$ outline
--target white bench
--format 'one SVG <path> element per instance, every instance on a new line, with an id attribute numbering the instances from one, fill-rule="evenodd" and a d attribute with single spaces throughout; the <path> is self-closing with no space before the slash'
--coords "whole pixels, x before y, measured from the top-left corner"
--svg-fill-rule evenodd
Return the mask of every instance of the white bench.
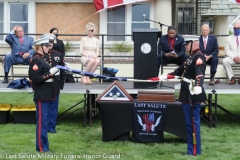
<path id="1" fill-rule="evenodd" d="M 29 65 L 15 64 L 17 65 L 12 65 L 11 70 L 11 80 L 14 80 L 14 77 L 24 77 L 28 78 L 28 75 Z"/>

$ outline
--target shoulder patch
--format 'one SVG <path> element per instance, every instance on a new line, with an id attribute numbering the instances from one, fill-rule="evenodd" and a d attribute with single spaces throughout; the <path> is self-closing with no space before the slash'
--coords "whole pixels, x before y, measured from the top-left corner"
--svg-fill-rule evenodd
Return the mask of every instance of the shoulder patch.
<path id="1" fill-rule="evenodd" d="M 203 64 L 203 60 L 199 57 L 196 61 L 196 65 L 202 65 Z"/>
<path id="2" fill-rule="evenodd" d="M 36 71 L 38 70 L 38 66 L 36 64 L 33 66 L 33 70 Z"/>

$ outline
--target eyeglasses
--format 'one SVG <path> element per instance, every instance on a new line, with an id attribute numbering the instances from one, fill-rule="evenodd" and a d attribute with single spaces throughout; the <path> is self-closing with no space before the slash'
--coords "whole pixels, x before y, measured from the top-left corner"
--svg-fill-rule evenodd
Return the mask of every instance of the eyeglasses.
<path id="1" fill-rule="evenodd" d="M 94 32 L 94 30 L 89 30 L 89 32 Z"/>
<path id="2" fill-rule="evenodd" d="M 43 46 L 50 47 L 52 45 L 49 43 L 42 43 Z"/>
<path id="3" fill-rule="evenodd" d="M 240 29 L 240 28 L 233 28 L 236 29 Z"/>

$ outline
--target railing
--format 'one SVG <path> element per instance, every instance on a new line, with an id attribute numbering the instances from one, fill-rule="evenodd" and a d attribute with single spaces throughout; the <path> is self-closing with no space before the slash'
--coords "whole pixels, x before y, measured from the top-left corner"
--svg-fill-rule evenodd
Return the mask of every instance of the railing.
<path id="1" fill-rule="evenodd" d="M 133 56 L 115 56 L 105 55 L 105 38 L 109 36 L 126 36 L 124 37 L 131 36 L 132 38 L 132 34 L 126 34 L 122 35 L 118 34 L 96 34 L 93 36 L 98 37 L 102 37 L 100 38 L 99 39 L 101 43 L 101 46 L 102 50 L 101 48 L 102 54 L 101 52 L 102 62 L 102 67 L 104 67 L 104 58 L 107 57 L 120 57 L 129 58 L 133 58 Z M 59 36 L 63 37 L 77 37 L 88 36 L 85 34 L 59 34 Z M 35 34 L 25 33 L 25 35 L 34 36 L 40 36 L 43 34 Z M 65 57 L 82 57 L 79 55 L 65 55 Z M 0 33 L 0 35 L 6 35 L 9 33 Z M 0 54 L 0 56 L 5 56 L 2 54 Z M 64 41 L 64 39 L 60 39 Z M 74 38 L 76 39 L 78 38 Z"/>

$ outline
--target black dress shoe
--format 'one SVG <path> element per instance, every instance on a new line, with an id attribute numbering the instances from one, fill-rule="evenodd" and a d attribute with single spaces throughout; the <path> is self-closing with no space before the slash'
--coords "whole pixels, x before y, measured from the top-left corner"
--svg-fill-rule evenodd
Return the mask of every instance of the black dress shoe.
<path id="1" fill-rule="evenodd" d="M 4 83 L 9 83 L 9 82 L 8 78 L 3 78 L 5 79 L 1 82 Z"/>

